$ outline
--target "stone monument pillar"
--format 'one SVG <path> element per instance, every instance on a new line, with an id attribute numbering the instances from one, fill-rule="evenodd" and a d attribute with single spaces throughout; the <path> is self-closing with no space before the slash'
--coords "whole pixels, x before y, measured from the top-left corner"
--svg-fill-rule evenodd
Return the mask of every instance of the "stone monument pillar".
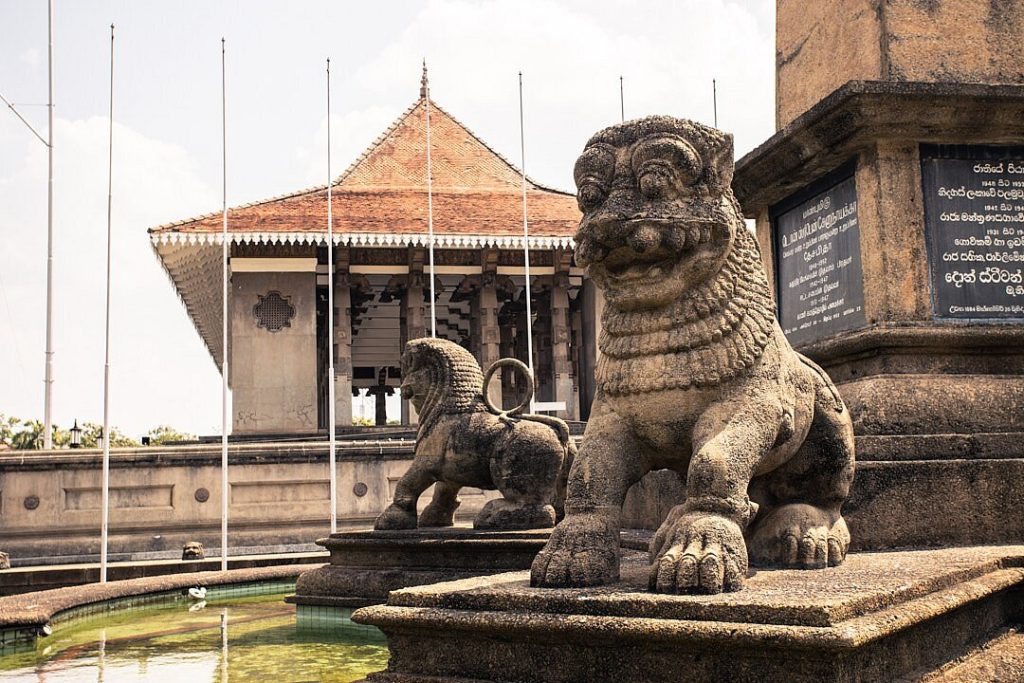
<path id="1" fill-rule="evenodd" d="M 764 266 L 772 278 L 781 327 L 798 350 L 820 363 L 833 378 L 853 415 L 860 466 L 848 511 L 854 543 L 860 547 L 1012 542 L 1024 539 L 1024 514 L 1024 488 L 1012 484 L 1024 478 L 1024 117 L 1024 51 L 1018 36 L 1024 13 L 1021 3 L 911 2 L 810 3 L 778 1 L 776 134 L 737 163 L 733 187 L 747 217 L 755 218 Z"/>

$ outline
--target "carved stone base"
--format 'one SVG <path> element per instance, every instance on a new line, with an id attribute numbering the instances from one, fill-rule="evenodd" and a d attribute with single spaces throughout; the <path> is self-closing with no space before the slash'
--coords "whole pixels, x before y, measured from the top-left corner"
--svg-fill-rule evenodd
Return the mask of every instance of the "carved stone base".
<path id="1" fill-rule="evenodd" d="M 406 589 L 392 593 L 387 604 L 357 610 L 352 620 L 381 628 L 388 636 L 391 657 L 387 671 L 372 674 L 365 680 L 380 683 L 502 682 L 559 683 L 588 680 L 630 682 L 708 681 L 812 683 L 912 680 L 962 654 L 970 646 L 1024 614 L 1024 546 L 998 546 L 900 552 L 851 554 L 843 566 L 822 570 L 762 570 L 753 574 L 741 592 L 711 596 L 658 595 L 647 592 L 647 557 L 634 553 L 624 560 L 620 584 L 592 589 L 530 589 L 527 571 Z"/>
<path id="2" fill-rule="evenodd" d="M 330 551 L 330 564 L 300 575 L 296 587 L 296 594 L 286 599 L 294 604 L 345 607 L 365 606 L 385 602 L 390 591 L 407 587 L 529 568 L 535 555 L 542 549 L 550 534 L 550 529 L 514 531 L 480 531 L 464 528 L 443 528 L 394 531 L 370 531 L 337 533 L 316 542 Z"/>

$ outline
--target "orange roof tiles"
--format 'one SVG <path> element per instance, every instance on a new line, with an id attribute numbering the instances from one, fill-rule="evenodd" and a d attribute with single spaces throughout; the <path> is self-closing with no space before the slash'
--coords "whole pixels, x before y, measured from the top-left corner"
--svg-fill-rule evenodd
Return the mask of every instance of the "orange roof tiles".
<path id="1" fill-rule="evenodd" d="M 425 234 L 428 229 L 425 148 L 425 126 L 426 100 L 421 98 L 341 175 L 333 187 L 334 231 L 341 233 Z M 434 227 L 435 234 L 522 235 L 521 172 L 430 100 Z M 228 210 L 230 233 L 266 232 L 325 232 L 327 188 L 319 187 Z M 531 236 L 573 236 L 580 217 L 574 196 L 538 185 L 527 179 L 527 204 Z M 220 212 L 152 229 L 150 233 L 209 233 L 222 231 Z"/>

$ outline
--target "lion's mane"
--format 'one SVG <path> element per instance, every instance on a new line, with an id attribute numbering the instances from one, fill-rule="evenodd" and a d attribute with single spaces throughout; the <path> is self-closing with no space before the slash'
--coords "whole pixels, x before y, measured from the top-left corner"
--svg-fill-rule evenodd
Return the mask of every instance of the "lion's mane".
<path id="1" fill-rule="evenodd" d="M 601 353 L 596 370 L 598 384 L 610 397 L 674 389 L 713 386 L 743 373 L 757 363 L 770 339 L 775 317 L 775 307 L 761 263 L 758 245 L 743 223 L 730 190 L 726 190 L 723 204 L 731 207 L 735 223 L 735 236 L 726 259 L 717 274 L 693 288 L 668 306 L 656 309 L 626 311 L 607 305 L 602 318 L 603 327 L 599 342 Z"/>
<path id="2" fill-rule="evenodd" d="M 441 339 L 421 338 L 409 342 L 407 350 L 410 365 L 408 369 L 424 367 L 429 369 L 430 381 L 419 418 L 418 439 L 423 439 L 441 417 L 448 414 L 488 412 L 482 397 L 483 374 L 474 356 L 459 345 Z"/>

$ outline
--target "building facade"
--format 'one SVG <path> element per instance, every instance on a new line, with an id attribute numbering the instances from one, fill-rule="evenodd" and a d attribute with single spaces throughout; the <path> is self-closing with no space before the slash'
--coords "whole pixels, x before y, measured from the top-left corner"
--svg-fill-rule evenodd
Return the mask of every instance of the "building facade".
<path id="1" fill-rule="evenodd" d="M 527 360 L 526 292 L 523 221 L 523 179 L 520 171 L 427 97 L 425 86 L 417 100 L 332 184 L 334 279 L 328 281 L 326 185 L 229 209 L 230 274 L 228 376 L 233 398 L 233 431 L 237 434 L 310 433 L 327 429 L 329 352 L 334 352 L 337 425 L 352 423 L 352 396 L 363 390 L 377 397 L 377 424 L 386 421 L 385 398 L 400 386 L 400 355 L 406 340 L 430 335 L 432 309 L 438 336 L 454 340 L 473 352 L 484 368 L 502 356 Z M 538 401 L 565 403 L 557 416 L 585 420 L 590 404 L 600 297 L 573 262 L 573 236 L 580 216 L 574 196 L 525 179 L 534 360 Z M 222 371 L 222 216 L 219 212 L 150 229 L 151 243 L 213 358 Z M 510 406 L 523 386 L 507 375 L 491 387 L 492 398 Z M 433 191 L 428 199 L 426 151 L 426 115 L 429 107 Z M 334 287 L 334 349 L 329 349 L 327 287 Z M 403 400 L 401 423 L 415 424 L 414 409 Z M 430 213 L 433 225 L 433 303 L 431 307 Z"/>

